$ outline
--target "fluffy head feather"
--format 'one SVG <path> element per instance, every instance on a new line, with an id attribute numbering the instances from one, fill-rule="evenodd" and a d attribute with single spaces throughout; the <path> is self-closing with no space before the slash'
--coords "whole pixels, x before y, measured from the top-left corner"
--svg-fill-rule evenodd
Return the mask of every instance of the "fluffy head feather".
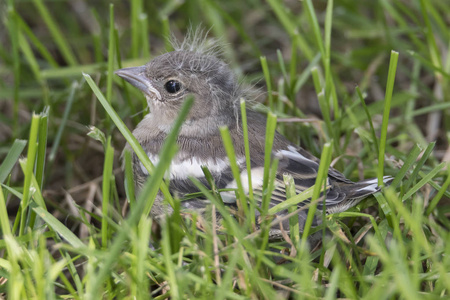
<path id="1" fill-rule="evenodd" d="M 179 51 L 194 52 L 199 54 L 217 57 L 219 58 L 222 57 L 224 46 L 223 40 L 216 38 L 208 38 L 209 30 L 207 31 L 200 27 L 196 28 L 191 27 L 187 32 L 184 38 L 181 42 L 173 35 L 171 37 L 170 42 L 174 50 L 175 51 Z"/>

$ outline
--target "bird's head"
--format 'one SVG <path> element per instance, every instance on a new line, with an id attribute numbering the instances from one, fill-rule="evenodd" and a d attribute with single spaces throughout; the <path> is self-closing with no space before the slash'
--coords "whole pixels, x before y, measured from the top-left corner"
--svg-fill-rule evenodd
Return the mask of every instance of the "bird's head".
<path id="1" fill-rule="evenodd" d="M 240 86 L 234 74 L 226 63 L 211 54 L 185 50 L 180 50 L 166 53 L 155 58 L 143 66 L 119 69 L 115 73 L 142 91 L 145 95 L 152 114 L 160 114 L 169 119 L 175 118 L 182 104 L 188 97 L 193 96 L 195 100 L 187 120 L 188 121 L 226 114 L 234 114 L 234 107 L 240 95 Z"/>

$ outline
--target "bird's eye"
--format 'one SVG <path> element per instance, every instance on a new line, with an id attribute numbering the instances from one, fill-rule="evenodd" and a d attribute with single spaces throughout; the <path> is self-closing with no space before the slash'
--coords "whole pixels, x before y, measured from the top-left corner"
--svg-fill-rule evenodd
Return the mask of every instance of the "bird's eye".
<path id="1" fill-rule="evenodd" d="M 166 82 L 164 86 L 167 92 L 172 94 L 176 93 L 180 90 L 182 86 L 180 82 L 175 80 L 170 80 Z"/>

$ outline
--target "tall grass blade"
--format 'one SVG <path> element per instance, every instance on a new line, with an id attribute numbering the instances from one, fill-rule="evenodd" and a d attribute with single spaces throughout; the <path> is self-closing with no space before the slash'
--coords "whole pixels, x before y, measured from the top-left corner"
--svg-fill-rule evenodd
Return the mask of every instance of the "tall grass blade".
<path id="1" fill-rule="evenodd" d="M 397 66 L 398 59 L 399 53 L 391 50 L 391 58 L 389 68 L 386 90 L 385 97 L 384 107 L 383 120 L 381 129 L 380 144 L 378 160 L 378 168 L 377 173 L 378 183 L 379 187 L 384 185 L 383 181 L 384 171 L 384 162 L 386 145 L 388 124 L 389 122 L 389 116 L 391 107 L 391 103 L 395 78 Z"/>

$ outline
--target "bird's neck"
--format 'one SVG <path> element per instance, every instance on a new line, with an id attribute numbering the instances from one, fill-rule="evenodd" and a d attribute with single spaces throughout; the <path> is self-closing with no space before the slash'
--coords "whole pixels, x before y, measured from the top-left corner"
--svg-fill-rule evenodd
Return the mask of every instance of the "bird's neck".
<path id="1" fill-rule="evenodd" d="M 190 119 L 186 120 L 182 126 L 180 133 L 180 136 L 193 137 L 205 137 L 217 135 L 220 136 L 219 128 L 225 126 L 231 128 L 232 126 L 236 127 L 238 125 L 233 117 L 221 115 L 217 116 L 208 116 L 197 119 Z"/>
<path id="2" fill-rule="evenodd" d="M 216 135 L 220 136 L 219 127 L 225 126 L 232 128 L 239 126 L 236 120 L 233 116 L 221 115 L 217 116 L 207 116 L 200 118 L 188 118 L 182 126 L 179 135 L 187 138 L 191 137 L 195 138 L 212 136 Z M 135 130 L 135 134 L 138 134 L 147 139 L 152 139 L 157 136 L 166 135 L 171 131 L 175 118 L 170 119 L 157 113 L 148 113 Z"/>

